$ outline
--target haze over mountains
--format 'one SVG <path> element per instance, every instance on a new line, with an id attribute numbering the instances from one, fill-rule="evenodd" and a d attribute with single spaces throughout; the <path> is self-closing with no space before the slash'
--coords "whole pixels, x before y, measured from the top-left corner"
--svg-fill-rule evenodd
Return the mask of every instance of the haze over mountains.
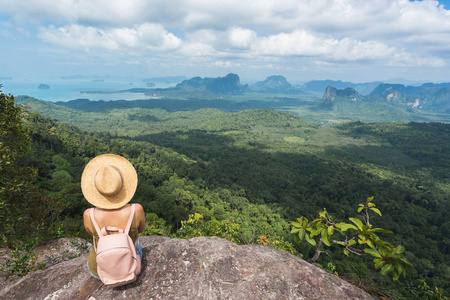
<path id="1" fill-rule="evenodd" d="M 395 84 L 379 82 L 357 83 L 329 80 L 317 80 L 309 81 L 301 85 L 290 84 L 285 77 L 280 75 L 269 76 L 264 80 L 250 85 L 241 83 L 239 75 L 231 73 L 223 77 L 211 78 L 194 77 L 188 80 L 180 76 L 166 79 L 171 81 L 182 80 L 177 85 L 166 88 L 135 88 L 107 92 L 99 91 L 84 91 L 85 94 L 131 93 L 142 93 L 154 99 L 149 100 L 129 101 L 91 101 L 84 99 L 65 102 L 55 102 L 60 105 L 76 109 L 91 110 L 138 107 L 154 108 L 159 107 L 170 111 L 179 110 L 193 110 L 208 107 L 229 111 L 237 111 L 253 108 L 272 108 L 285 110 L 289 107 L 304 107 L 307 103 L 311 109 L 333 112 L 344 118 L 352 120 L 383 121 L 434 121 L 423 114 L 433 113 L 442 114 L 450 114 L 450 83 L 426 83 L 419 86 L 406 86 L 402 84 Z M 365 117 L 373 113 L 377 114 L 382 118 Z M 152 80 L 146 79 L 146 85 L 150 86 Z M 154 78 L 156 82 L 165 78 Z"/>

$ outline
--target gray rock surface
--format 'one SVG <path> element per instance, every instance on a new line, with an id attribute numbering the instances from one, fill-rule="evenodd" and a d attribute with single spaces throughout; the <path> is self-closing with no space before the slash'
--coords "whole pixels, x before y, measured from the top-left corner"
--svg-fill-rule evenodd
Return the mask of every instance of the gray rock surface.
<path id="1" fill-rule="evenodd" d="M 373 299 L 369 294 L 334 275 L 327 272 L 299 258 L 285 252 L 269 247 L 257 245 L 238 245 L 216 237 L 199 237 L 188 240 L 172 239 L 165 237 L 141 237 L 144 258 L 142 272 L 137 281 L 125 286 L 114 288 L 101 287 L 93 293 L 89 299 L 240 299 L 352 299 Z M 83 256 L 56 264 L 45 270 L 33 272 L 16 282 L 5 287 L 0 293 L 0 299 L 74 299 L 80 290 L 90 277 L 86 266 L 87 254 Z"/>
<path id="2" fill-rule="evenodd" d="M 62 238 L 39 244 L 36 246 L 32 254 L 35 259 L 33 264 L 30 268 L 37 270 L 44 268 L 48 268 L 54 265 L 83 255 L 89 252 L 92 246 L 91 244 L 80 238 Z M 8 276 L 8 272 L 4 271 L 0 271 L 0 292 L 6 287 L 20 280 L 20 277 L 16 276 Z M 0 266 L 4 266 L 9 257 L 10 249 L 4 248 L 0 248 Z"/>

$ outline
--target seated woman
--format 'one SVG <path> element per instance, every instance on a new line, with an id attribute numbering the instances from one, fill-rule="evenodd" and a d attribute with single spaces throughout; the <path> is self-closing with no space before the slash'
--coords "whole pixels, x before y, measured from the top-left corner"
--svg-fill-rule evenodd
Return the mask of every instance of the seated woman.
<path id="1" fill-rule="evenodd" d="M 100 228 L 107 226 L 113 226 L 121 229 L 125 232 L 131 211 L 131 205 L 127 203 L 132 199 L 137 187 L 137 174 L 134 168 L 130 162 L 121 156 L 110 154 L 106 154 L 95 157 L 87 164 L 83 172 L 81 181 L 82 191 L 84 196 L 88 202 L 92 204 L 95 208 L 93 212 L 94 218 Z M 141 204 L 134 204 L 135 211 L 129 232 L 129 235 L 136 245 L 136 252 L 142 260 L 142 250 L 138 240 L 138 234 L 144 231 L 145 225 L 145 214 Z M 85 230 L 94 237 L 94 244 L 98 243 L 99 237 L 90 216 L 90 209 L 87 209 L 83 214 Z M 88 267 L 91 274 L 95 278 L 100 279 L 97 272 L 97 265 L 95 247 L 93 247 L 88 258 Z"/>

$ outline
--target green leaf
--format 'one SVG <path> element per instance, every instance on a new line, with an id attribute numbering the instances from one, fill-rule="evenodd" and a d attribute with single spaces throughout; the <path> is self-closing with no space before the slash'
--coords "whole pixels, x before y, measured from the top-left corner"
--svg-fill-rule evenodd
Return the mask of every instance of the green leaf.
<path id="1" fill-rule="evenodd" d="M 366 253 L 375 257 L 382 258 L 382 257 L 379 252 L 375 249 L 369 248 L 365 248 L 367 249 L 362 250 Z"/>
<path id="2" fill-rule="evenodd" d="M 301 241 L 302 241 L 305 235 L 305 230 L 303 229 L 301 229 L 298 234 L 298 236 L 300 240 Z"/>
<path id="3" fill-rule="evenodd" d="M 357 243 L 356 241 L 352 239 L 352 241 L 351 239 L 348 243 L 349 246 L 351 246 Z"/>
<path id="4" fill-rule="evenodd" d="M 372 225 L 363 225 L 362 228 L 362 232 L 366 234 L 370 234 L 370 232 Z"/>
<path id="5" fill-rule="evenodd" d="M 313 246 L 316 246 L 316 241 L 313 239 L 308 236 L 310 235 L 305 235 L 305 238 L 307 242 Z"/>
<path id="6" fill-rule="evenodd" d="M 343 251 L 346 256 L 350 255 L 349 254 L 349 251 L 346 249 L 343 250 Z"/>
<path id="7" fill-rule="evenodd" d="M 414 265 L 405 259 L 402 259 L 402 262 L 410 266 L 410 267 L 414 267 Z"/>
<path id="8" fill-rule="evenodd" d="M 402 253 L 406 250 L 405 249 L 403 246 L 399 245 L 396 249 L 396 250 L 398 253 Z"/>
<path id="9" fill-rule="evenodd" d="M 331 244 L 329 240 L 329 236 L 328 235 L 327 230 L 322 230 L 321 235 L 322 241 L 323 241 L 325 245 L 330 246 L 331 246 Z"/>
<path id="10" fill-rule="evenodd" d="M 373 243 L 370 239 L 366 239 L 366 241 L 367 245 L 373 249 L 375 249 L 375 247 Z"/>
<path id="11" fill-rule="evenodd" d="M 358 229 L 362 231 L 363 224 L 362 224 L 361 220 L 354 218 L 349 218 L 349 220 L 353 222 L 358 228 Z"/>
<path id="12" fill-rule="evenodd" d="M 296 218 L 296 220 L 298 223 L 303 224 L 305 221 L 307 224 L 308 220 L 306 217 L 302 217 L 300 218 Z"/>
<path id="13" fill-rule="evenodd" d="M 313 237 L 318 235 L 325 229 L 323 228 L 320 228 L 316 229 L 317 230 L 311 232 L 310 237 Z"/>
<path id="14" fill-rule="evenodd" d="M 379 209 L 372 207 L 369 209 L 375 212 L 380 216 L 382 216 L 381 211 Z"/>
<path id="15" fill-rule="evenodd" d="M 290 221 L 291 225 L 298 228 L 298 227 L 302 227 L 303 226 L 299 223 L 294 221 Z"/>
<path id="16" fill-rule="evenodd" d="M 300 228 L 293 227 L 291 230 L 292 235 L 294 233 L 296 233 L 302 229 Z"/>
<path id="17" fill-rule="evenodd" d="M 374 265 L 376 269 L 379 269 L 384 263 L 385 262 L 381 259 L 375 258 L 374 261 Z"/>
<path id="18" fill-rule="evenodd" d="M 327 230 L 329 232 L 327 232 L 329 237 L 331 237 L 332 236 L 334 231 L 334 227 L 333 226 L 329 226 Z"/>
<path id="19" fill-rule="evenodd" d="M 343 232 L 347 231 L 349 229 L 357 230 L 357 226 L 356 228 L 354 225 L 346 223 L 338 223 L 337 222 L 336 227 L 340 228 Z"/>
<path id="20" fill-rule="evenodd" d="M 365 208 L 363 207 L 359 207 L 357 211 L 359 213 Z"/>
<path id="21" fill-rule="evenodd" d="M 404 275 L 405 277 L 406 275 L 406 271 L 404 267 L 402 266 L 404 265 L 398 264 L 397 263 L 396 267 L 399 273 Z"/>
<path id="22" fill-rule="evenodd" d="M 381 274 L 384 275 L 385 275 L 391 271 L 393 267 L 392 264 L 386 264 L 381 270 Z"/>
<path id="23" fill-rule="evenodd" d="M 393 280 L 395 281 L 399 279 L 399 275 L 401 275 L 397 272 L 394 272 Z"/>

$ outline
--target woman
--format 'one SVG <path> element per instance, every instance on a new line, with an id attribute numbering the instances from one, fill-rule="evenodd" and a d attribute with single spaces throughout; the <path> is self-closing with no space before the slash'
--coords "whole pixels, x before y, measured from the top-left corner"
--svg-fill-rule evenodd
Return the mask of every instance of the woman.
<path id="1" fill-rule="evenodd" d="M 127 204 L 133 196 L 137 187 L 137 174 L 131 163 L 123 157 L 112 154 L 106 154 L 95 157 L 87 164 L 83 172 L 81 182 L 82 190 L 83 194 L 87 201 L 95 207 L 93 213 L 95 220 L 100 228 L 107 226 L 113 226 L 121 229 L 125 231 L 131 210 L 131 205 Z M 138 234 L 144 231 L 145 225 L 145 216 L 143 208 L 140 204 L 134 204 L 135 210 L 129 233 L 129 235 L 136 245 L 136 251 L 142 261 L 142 249 L 138 242 Z M 95 245 L 98 241 L 99 237 L 96 231 L 90 216 L 90 208 L 83 213 L 84 225 L 88 233 L 93 236 Z M 93 246 L 88 259 L 88 267 L 91 274 L 95 278 L 100 279 L 97 272 L 96 252 Z"/>

